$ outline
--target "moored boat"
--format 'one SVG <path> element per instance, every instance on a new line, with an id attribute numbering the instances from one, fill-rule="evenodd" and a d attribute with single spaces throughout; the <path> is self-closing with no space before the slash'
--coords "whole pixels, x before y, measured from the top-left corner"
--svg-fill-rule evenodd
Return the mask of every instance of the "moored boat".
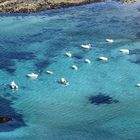
<path id="1" fill-rule="evenodd" d="M 99 57 L 99 60 L 106 61 L 108 61 L 108 59 L 109 58 L 105 57 L 101 56 L 103 57 Z"/>
<path id="2" fill-rule="evenodd" d="M 85 63 L 91 64 L 90 63 L 92 62 L 88 59 L 85 59 Z"/>
<path id="3" fill-rule="evenodd" d="M 72 69 L 77 70 L 78 70 L 78 67 L 76 65 L 72 65 Z"/>
<path id="4" fill-rule="evenodd" d="M 124 55 L 128 55 L 130 53 L 129 49 L 120 49 L 120 53 L 121 51 Z"/>
<path id="5" fill-rule="evenodd" d="M 18 86 L 13 80 L 10 84 L 10 88 L 15 90 L 18 89 Z"/>
<path id="6" fill-rule="evenodd" d="M 109 43 L 113 43 L 115 41 L 112 39 L 107 39 L 105 40 Z"/>
<path id="7" fill-rule="evenodd" d="M 82 44 L 81 47 L 85 49 L 91 49 L 92 48 L 91 44 L 85 44 L 87 45 Z"/>
<path id="8" fill-rule="evenodd" d="M 61 78 L 60 81 L 60 83 L 67 86 L 68 84 L 69 86 L 69 82 L 66 80 L 64 79 L 66 78 Z"/>
<path id="9" fill-rule="evenodd" d="M 28 74 L 27 73 L 27 77 L 34 79 L 38 78 L 38 74 L 32 73 Z"/>

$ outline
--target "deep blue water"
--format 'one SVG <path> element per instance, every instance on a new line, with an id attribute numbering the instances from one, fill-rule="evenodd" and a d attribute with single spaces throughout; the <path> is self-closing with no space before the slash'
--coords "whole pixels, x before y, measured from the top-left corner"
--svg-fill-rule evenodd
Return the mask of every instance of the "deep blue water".
<path id="1" fill-rule="evenodd" d="M 140 4 L 125 5 L 114 2 L 99 3 L 64 9 L 47 11 L 28 15 L 26 14 L 0 14 L 0 54 L 1 58 L 0 63 L 0 107 L 1 105 L 0 115 L 11 115 L 14 120 L 4 124 L 0 124 L 0 140 L 89 140 L 139 140 L 140 136 L 140 89 L 135 85 L 140 82 L 140 9 Z M 13 80 L 19 85 L 19 91 L 10 91 L 8 84 Z M 70 85 L 66 87 L 61 85 L 57 82 L 62 76 L 69 80 Z M 31 72 L 39 73 L 39 78 L 35 80 L 30 80 L 25 76 Z M 90 50 L 81 49 L 80 44 L 92 43 L 93 48 Z M 118 50 L 124 48 L 130 49 L 130 55 L 122 55 Z M 109 61 L 105 63 L 97 60 L 99 56 L 104 56 L 108 57 Z M 67 58 L 64 54 L 68 51 L 73 52 L 73 58 Z M 105 41 L 106 38 L 114 38 L 114 43 L 110 44 Z M 79 67 L 78 71 L 71 70 L 71 66 L 75 64 Z M 84 63 L 85 58 L 91 59 L 92 63 L 88 64 Z M 50 70 L 54 71 L 54 75 L 47 75 L 46 70 Z"/>

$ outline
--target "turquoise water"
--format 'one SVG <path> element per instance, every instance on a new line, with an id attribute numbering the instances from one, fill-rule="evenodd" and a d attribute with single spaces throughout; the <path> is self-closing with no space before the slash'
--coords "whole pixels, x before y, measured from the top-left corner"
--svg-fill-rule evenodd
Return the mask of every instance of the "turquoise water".
<path id="1" fill-rule="evenodd" d="M 0 124 L 0 140 L 89 140 L 138 140 L 140 137 L 140 89 L 135 85 L 140 82 L 140 75 L 139 77 L 140 68 L 140 5 L 136 4 L 130 5 L 124 5 L 114 2 L 93 4 L 65 9 L 48 11 L 29 15 L 21 14 L 6 14 L 0 16 L 0 54 L 1 58 L 0 63 L 0 95 L 1 115 L 11 115 L 14 120 L 5 124 Z M 7 85 L 13 80 L 19 85 L 19 91 L 11 91 Z M 70 86 L 62 86 L 57 82 L 61 77 L 65 77 L 70 82 Z M 28 79 L 26 75 L 32 72 L 39 73 L 39 78 L 35 80 Z M 80 44 L 92 43 L 93 48 L 90 50 L 85 50 L 80 47 Z M 130 49 L 130 55 L 122 55 L 118 50 L 124 48 Z M 108 57 L 109 61 L 105 63 L 97 60 L 99 56 L 104 56 Z M 73 58 L 67 58 L 65 54 L 68 50 L 73 53 Z M 80 68 L 76 72 L 70 68 L 74 63 Z M 110 44 L 105 41 L 106 38 L 114 38 L 114 43 Z M 88 64 L 84 63 L 85 58 L 91 59 L 92 63 Z M 49 70 L 54 71 L 54 75 L 49 75 L 44 71 Z"/>

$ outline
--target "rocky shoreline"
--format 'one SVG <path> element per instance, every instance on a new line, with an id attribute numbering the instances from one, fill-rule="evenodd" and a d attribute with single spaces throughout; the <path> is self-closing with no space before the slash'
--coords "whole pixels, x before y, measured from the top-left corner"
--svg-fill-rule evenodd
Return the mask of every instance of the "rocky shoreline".
<path id="1" fill-rule="evenodd" d="M 56 9 L 68 7 L 72 6 L 76 6 L 80 5 L 85 4 L 96 2 L 101 2 L 106 0 L 1 0 L 0 3 L 0 13 L 13 13 L 17 12 L 28 13 L 36 12 L 45 10 Z M 122 0 L 122 2 L 132 3 L 133 2 L 140 2 L 140 0 Z"/>
<path id="2" fill-rule="evenodd" d="M 1 0 L 0 5 L 0 13 L 10 13 L 17 12 L 28 13 L 40 11 L 53 9 L 66 8 L 64 7 L 76 6 L 80 5 L 85 4 L 96 2 L 100 2 L 104 0 L 9 0 L 11 1 L 7 0 Z"/>

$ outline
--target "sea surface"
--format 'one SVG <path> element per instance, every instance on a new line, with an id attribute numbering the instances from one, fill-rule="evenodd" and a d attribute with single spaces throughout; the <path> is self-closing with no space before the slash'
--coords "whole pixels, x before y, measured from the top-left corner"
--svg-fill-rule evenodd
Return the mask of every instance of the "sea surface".
<path id="1" fill-rule="evenodd" d="M 108 2 L 106 3 L 99 3 L 81 6 L 30 14 L 1 14 L 0 17 L 0 115 L 10 115 L 14 119 L 4 124 L 0 124 L 0 140 L 140 140 L 140 89 L 135 85 L 140 82 L 140 4 L 134 4 L 128 5 L 115 2 Z M 18 84 L 19 88 L 16 92 L 9 88 L 10 82 L 14 80 Z M 32 72 L 39 74 L 38 79 L 32 80 L 25 75 Z M 63 77 L 69 81 L 69 86 L 63 86 L 57 81 Z M 80 48 L 81 44 L 90 44 L 92 45 L 92 49 L 87 50 Z M 122 49 L 130 49 L 130 55 L 123 55 L 119 50 Z M 101 56 L 108 57 L 108 61 L 104 62 L 97 60 Z M 71 52 L 74 56 L 70 58 L 65 56 L 65 52 Z M 106 42 L 105 38 L 110 38 L 114 39 L 114 43 L 110 43 Z M 70 67 L 74 64 L 78 66 L 77 72 Z M 55 73 L 52 75 L 48 75 L 45 70 L 50 70 Z M 91 60 L 91 65 L 84 62 L 86 58 Z"/>

